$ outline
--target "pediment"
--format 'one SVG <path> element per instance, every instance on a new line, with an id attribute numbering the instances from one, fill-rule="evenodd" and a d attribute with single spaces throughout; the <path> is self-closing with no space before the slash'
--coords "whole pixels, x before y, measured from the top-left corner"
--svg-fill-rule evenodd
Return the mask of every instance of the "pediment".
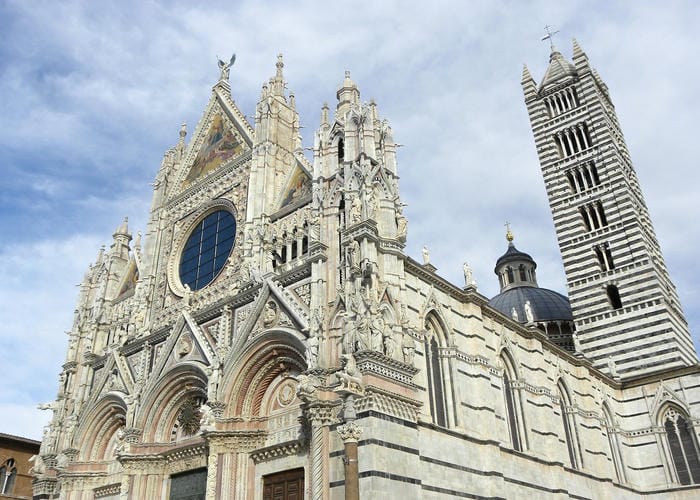
<path id="1" fill-rule="evenodd" d="M 221 94 L 221 90 L 215 89 L 211 99 L 189 145 L 184 158 L 177 181 L 181 190 L 184 190 L 234 161 L 252 148 L 252 129 L 231 99 Z"/>
<path id="2" fill-rule="evenodd" d="M 104 366 L 99 370 L 99 374 L 95 379 L 90 399 L 88 405 L 98 400 L 108 393 L 117 392 L 124 394 L 131 394 L 134 384 L 134 380 L 126 360 L 114 350 L 108 356 Z"/>
<path id="3" fill-rule="evenodd" d="M 209 366 L 218 360 L 213 346 L 210 342 L 208 335 L 200 328 L 187 310 L 183 310 L 182 315 L 176 323 L 168 339 L 162 349 L 160 349 L 158 358 L 153 372 L 155 376 L 154 380 L 170 370 L 177 365 L 183 363 L 199 363 Z"/>
<path id="4" fill-rule="evenodd" d="M 237 316 L 237 324 L 234 342 L 232 349 L 233 353 L 241 352 L 245 344 L 250 340 L 268 331 L 278 329 L 301 331 L 306 336 L 309 330 L 309 320 L 305 305 L 300 302 L 295 296 L 268 278 L 261 289 L 253 304 L 247 308 L 243 317 Z"/>
<path id="5" fill-rule="evenodd" d="M 661 383 L 656 391 L 650 414 L 653 416 L 658 415 L 658 413 L 665 404 L 669 403 L 673 403 L 686 410 L 687 412 L 687 404 L 678 396 L 677 392 L 669 387 L 665 383 Z"/>
<path id="6" fill-rule="evenodd" d="M 283 189 L 276 205 L 278 211 L 290 206 L 300 205 L 311 200 L 312 188 L 311 174 L 297 161 L 295 166 L 291 171 L 284 185 Z"/>

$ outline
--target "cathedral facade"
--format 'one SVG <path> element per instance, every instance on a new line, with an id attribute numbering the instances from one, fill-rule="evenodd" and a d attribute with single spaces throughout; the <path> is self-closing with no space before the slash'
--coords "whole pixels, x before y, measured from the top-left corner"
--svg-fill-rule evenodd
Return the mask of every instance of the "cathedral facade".
<path id="1" fill-rule="evenodd" d="M 146 234 L 133 236 L 126 220 L 116 229 L 110 249 L 101 250 L 82 281 L 53 415 L 34 466 L 34 498 L 173 499 L 516 498 L 528 495 L 538 498 L 695 498 L 699 492 L 700 368 L 646 211 L 605 85 L 576 45 L 573 65 L 555 52 L 540 87 L 524 72 L 523 85 L 569 281 L 570 299 L 537 286 L 534 259 L 510 245 L 495 267 L 503 292 L 491 301 L 479 293 L 466 267 L 464 284 L 454 285 L 438 275 L 426 252 L 421 263 L 404 254 L 407 233 L 392 129 L 374 102 L 364 103 L 348 72 L 337 91 L 334 111 L 324 104 L 310 160 L 303 153 L 294 95 L 286 91 L 281 55 L 274 75 L 263 87 L 251 125 L 235 104 L 228 80 L 231 63 L 220 62 L 221 76 L 189 143 L 184 125 L 178 143 L 166 153 L 156 177 Z M 623 233 L 639 246 L 639 257 L 617 256 Z M 637 341 L 642 358 L 629 361 L 625 348 Z M 619 214 L 610 212 L 609 199 L 627 199 Z"/>

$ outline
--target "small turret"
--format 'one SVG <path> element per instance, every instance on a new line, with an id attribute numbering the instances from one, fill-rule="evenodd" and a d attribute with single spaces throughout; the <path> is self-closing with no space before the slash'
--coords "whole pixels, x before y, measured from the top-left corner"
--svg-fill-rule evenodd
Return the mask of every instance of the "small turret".
<path id="1" fill-rule="evenodd" d="M 359 89 L 358 89 L 356 84 L 351 80 L 350 71 L 346 70 L 345 73 L 345 77 L 342 84 L 337 91 L 337 96 L 338 102 L 336 110 L 336 117 L 339 119 L 343 119 L 343 117 L 351 105 L 359 103 L 360 95 Z"/>

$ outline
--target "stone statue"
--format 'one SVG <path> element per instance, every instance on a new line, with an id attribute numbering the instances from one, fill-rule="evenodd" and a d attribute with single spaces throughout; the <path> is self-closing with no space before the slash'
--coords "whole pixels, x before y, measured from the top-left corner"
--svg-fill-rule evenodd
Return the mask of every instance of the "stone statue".
<path id="1" fill-rule="evenodd" d="M 512 307 L 511 312 L 511 316 L 514 321 L 519 321 L 519 317 L 518 312 L 515 307 Z"/>
<path id="2" fill-rule="evenodd" d="M 200 431 L 206 431 L 213 430 L 215 426 L 215 418 L 213 410 L 207 403 L 203 403 L 199 409 L 200 413 Z"/>
<path id="3" fill-rule="evenodd" d="M 528 299 L 525 303 L 524 307 L 526 318 L 528 323 L 533 323 L 534 321 L 534 316 L 531 304 L 529 300 Z"/>
<path id="4" fill-rule="evenodd" d="M 396 216 L 397 230 L 397 239 L 401 241 L 405 241 L 407 236 L 407 221 L 406 217 L 401 214 Z"/>
<path id="5" fill-rule="evenodd" d="M 354 352 L 356 348 L 355 341 L 355 323 L 350 314 L 346 312 L 341 312 L 342 330 L 342 337 L 343 353 L 350 353 Z"/>
<path id="6" fill-rule="evenodd" d="M 303 402 L 308 402 L 314 398 L 317 390 L 316 386 L 312 382 L 311 376 L 301 374 L 296 377 L 298 384 L 297 391 L 297 395 Z"/>
<path id="7" fill-rule="evenodd" d="M 235 63 L 236 56 L 234 52 L 229 62 L 227 63 L 219 59 L 218 62 L 218 66 L 220 70 L 220 81 L 229 81 L 229 74 L 231 66 Z"/>
<path id="8" fill-rule="evenodd" d="M 309 369 L 317 367 L 318 362 L 319 340 L 318 336 L 315 334 L 313 334 L 308 337 L 307 342 L 306 356 L 307 366 Z"/>
<path id="9" fill-rule="evenodd" d="M 351 267 L 359 267 L 360 259 L 360 246 L 358 240 L 353 240 L 350 244 L 348 253 L 350 262 L 349 263 Z"/>
<path id="10" fill-rule="evenodd" d="M 394 339 L 393 330 L 390 325 L 386 324 L 382 333 L 383 338 L 384 354 L 389 357 L 393 359 L 396 357 L 396 340 Z"/>
<path id="11" fill-rule="evenodd" d="M 123 428 L 119 428 L 116 433 L 116 444 L 114 452 L 116 456 L 117 455 L 122 453 L 126 451 L 127 443 L 125 438 L 126 434 Z"/>
<path id="12" fill-rule="evenodd" d="M 404 331 L 402 337 L 402 341 L 401 348 L 402 346 L 403 359 L 406 364 L 413 365 L 415 353 L 415 340 L 408 332 Z"/>
<path id="13" fill-rule="evenodd" d="M 337 374 L 341 387 L 339 388 L 355 392 L 362 392 L 362 383 L 361 374 L 357 368 L 355 359 L 352 354 L 343 354 L 341 357 L 342 371 L 338 372 Z"/>
<path id="14" fill-rule="evenodd" d="M 470 266 L 467 262 L 464 262 L 463 267 L 464 276 L 465 282 L 465 287 L 469 287 L 472 286 L 476 287 L 476 281 L 474 280 L 472 270 Z"/>
<path id="15" fill-rule="evenodd" d="M 362 203 L 359 197 L 355 196 L 352 201 L 350 209 L 350 220 L 351 224 L 354 224 L 360 222 L 362 217 Z"/>
<path id="16" fill-rule="evenodd" d="M 263 325 L 267 328 L 271 327 L 276 323 L 277 319 L 277 308 L 276 304 L 272 301 L 268 301 L 264 306 L 263 317 Z"/>
<path id="17" fill-rule="evenodd" d="M 425 245 L 422 249 L 422 254 L 423 260 L 424 265 L 430 264 L 430 254 L 428 249 Z"/>
<path id="18" fill-rule="evenodd" d="M 371 323 L 370 330 L 370 349 L 379 352 L 383 352 L 382 346 L 385 327 L 385 322 L 383 317 L 379 314 Z"/>

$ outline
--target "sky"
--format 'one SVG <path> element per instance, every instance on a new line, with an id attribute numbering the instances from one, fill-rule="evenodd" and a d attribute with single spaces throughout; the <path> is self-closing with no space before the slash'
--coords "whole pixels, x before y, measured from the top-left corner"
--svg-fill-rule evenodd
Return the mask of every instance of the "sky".
<path id="1" fill-rule="evenodd" d="M 504 222 L 511 222 L 516 246 L 537 259 L 539 285 L 566 293 L 566 283 L 520 84 L 524 62 L 538 83 L 546 68 L 550 50 L 543 27 L 553 25 L 555 46 L 569 59 L 574 36 L 608 86 L 669 268 L 697 345 L 700 334 L 700 275 L 695 238 L 700 232 L 697 138 L 700 3 L 693 1 L 450 1 L 256 2 L 157 2 L 22 1 L 4 0 L 0 2 L 0 270 L 0 365 L 3 381 L 0 396 L 0 432 L 38 439 L 51 414 L 36 409 L 37 404 L 55 399 L 80 281 L 102 244 L 110 245 L 114 230 L 127 215 L 132 233 L 145 228 L 153 181 L 164 152 L 177 142 L 180 125 L 186 121 L 191 137 L 219 76 L 217 59 L 238 55 L 230 77 L 233 98 L 243 112 L 252 117 L 262 84 L 274 75 L 277 54 L 283 52 L 288 89 L 295 93 L 305 147 L 311 147 L 324 101 L 333 108 L 345 70 L 350 70 L 365 102 L 375 98 L 381 117 L 390 120 L 397 143 L 400 186 L 409 223 L 406 252 L 419 261 L 425 244 L 440 275 L 461 287 L 463 261 L 470 262 L 481 293 L 490 298 L 499 292 L 493 264 L 506 249 Z"/>

